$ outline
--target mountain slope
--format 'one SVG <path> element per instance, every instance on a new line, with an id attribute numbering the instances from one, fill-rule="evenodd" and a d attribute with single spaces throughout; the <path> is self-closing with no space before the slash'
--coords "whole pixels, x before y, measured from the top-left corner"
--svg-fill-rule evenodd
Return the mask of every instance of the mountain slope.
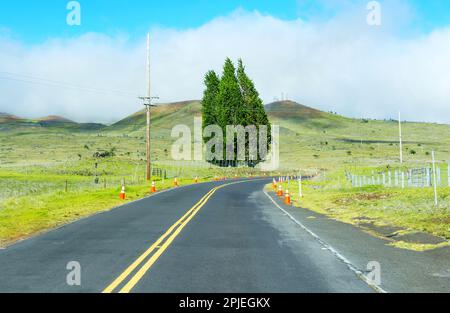
<path id="1" fill-rule="evenodd" d="M 98 123 L 77 123 L 69 119 L 60 116 L 52 115 L 40 118 L 34 119 L 28 119 L 19 117 L 6 113 L 0 113 L 0 130 L 5 131 L 24 131 L 34 129 L 32 130 L 42 129 L 40 130 L 77 131 L 84 131 L 97 130 L 101 129 L 105 127 L 105 125 Z"/>
<path id="2" fill-rule="evenodd" d="M 392 164 L 398 161 L 398 123 L 393 121 L 353 119 L 315 109 L 290 101 L 269 103 L 266 108 L 271 123 L 280 126 L 280 151 L 282 167 L 292 168 L 307 167 L 323 168 L 348 163 L 362 163 L 370 165 Z M 75 134 L 85 132 L 92 137 L 88 140 L 96 141 L 99 134 L 108 146 L 115 145 L 123 147 L 123 153 L 134 153 L 142 159 L 145 146 L 146 115 L 144 109 L 110 126 L 98 124 L 78 124 L 63 118 L 52 116 L 38 120 L 29 120 L 2 113 L 0 117 L 0 131 L 13 130 L 28 133 L 29 129 L 35 133 L 53 131 Z M 152 119 L 152 152 L 156 160 L 170 160 L 170 149 L 175 139 L 171 137 L 172 128 L 177 125 L 187 125 L 193 133 L 194 117 L 201 117 L 201 102 L 193 100 L 159 105 L 151 109 Z M 431 150 L 435 150 L 441 160 L 450 157 L 448 149 L 450 145 L 450 126 L 427 123 L 417 123 L 403 122 L 403 128 L 405 160 L 421 164 L 428 163 Z"/>
<path id="3" fill-rule="evenodd" d="M 181 124 L 193 125 L 193 117 L 201 117 L 201 102 L 194 100 L 192 101 L 188 101 L 164 104 L 161 104 L 151 108 L 152 127 L 163 129 L 172 129 L 173 126 Z M 114 132 L 122 132 L 126 131 L 132 133 L 142 131 L 146 126 L 146 110 L 144 109 L 137 112 L 106 128 L 105 131 Z"/>

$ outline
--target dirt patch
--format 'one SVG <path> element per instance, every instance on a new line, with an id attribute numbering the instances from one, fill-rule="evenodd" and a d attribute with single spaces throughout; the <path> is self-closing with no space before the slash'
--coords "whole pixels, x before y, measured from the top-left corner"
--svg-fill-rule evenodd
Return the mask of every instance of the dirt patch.
<path id="1" fill-rule="evenodd" d="M 356 221 L 359 225 L 359 223 L 370 223 L 374 222 L 374 220 L 370 218 L 363 216 L 359 217 L 357 217 L 352 220 Z"/>
<path id="2" fill-rule="evenodd" d="M 431 222 L 437 224 L 450 224 L 450 216 L 446 217 L 432 218 L 428 220 Z"/>
<path id="3" fill-rule="evenodd" d="M 338 198 L 333 201 L 333 202 L 337 204 L 342 205 L 348 204 L 357 201 L 374 201 L 388 199 L 391 195 L 388 193 L 372 193 L 365 192 L 361 193 L 355 194 L 349 197 Z"/>
<path id="4" fill-rule="evenodd" d="M 423 232 L 409 232 L 404 228 L 388 225 L 376 225 L 372 222 L 368 221 L 364 217 L 360 217 L 357 225 L 362 228 L 374 233 L 380 236 L 387 238 L 396 242 L 401 242 L 409 244 L 432 245 L 439 245 L 448 241 L 444 238 L 439 237 Z"/>
<path id="5" fill-rule="evenodd" d="M 406 230 L 404 228 L 393 226 L 379 226 L 372 223 L 360 223 L 358 226 L 374 232 L 384 237 L 390 238 L 394 237 L 396 233 L 402 230 Z"/>
<path id="6" fill-rule="evenodd" d="M 392 237 L 392 239 L 409 243 L 426 244 L 435 244 L 435 245 L 443 243 L 447 241 L 443 238 L 437 237 L 427 233 L 421 232 L 416 232 L 412 233 L 406 234 Z"/>

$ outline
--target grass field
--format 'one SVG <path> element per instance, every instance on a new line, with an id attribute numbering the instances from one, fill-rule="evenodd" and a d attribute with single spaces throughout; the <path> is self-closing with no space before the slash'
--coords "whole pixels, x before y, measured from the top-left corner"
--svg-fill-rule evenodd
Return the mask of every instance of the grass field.
<path id="1" fill-rule="evenodd" d="M 118 198 L 121 181 L 125 180 L 128 187 L 129 199 L 136 199 L 146 195 L 150 185 L 144 180 L 145 160 L 145 117 L 143 110 L 110 126 L 95 124 L 79 124 L 55 117 L 36 120 L 26 120 L 0 113 L 0 246 L 97 212 L 106 210 L 122 203 Z M 385 222 L 396 223 L 448 237 L 449 217 L 448 188 L 439 192 L 443 197 L 439 211 L 428 206 L 431 190 L 382 190 L 375 188 L 360 190 L 352 189 L 345 180 L 344 171 L 358 173 L 398 167 L 397 123 L 393 121 L 378 121 L 362 119 L 352 119 L 329 113 L 322 112 L 287 101 L 268 105 L 267 110 L 272 123 L 280 125 L 281 173 L 311 173 L 321 178 L 306 183 L 304 191 L 309 193 L 304 204 L 318 210 L 326 210 L 342 219 L 352 219 L 361 214 Z M 233 170 L 221 169 L 197 162 L 175 162 L 171 160 L 171 131 L 174 125 L 185 124 L 192 128 L 193 118 L 201 116 L 201 104 L 197 101 L 187 101 L 153 108 L 152 157 L 156 167 L 169 171 L 170 177 L 179 176 L 182 181 L 189 184 L 196 175 L 205 180 L 223 176 L 246 175 L 250 172 L 256 175 L 256 171 L 247 169 Z M 404 123 L 404 141 L 405 167 L 410 168 L 429 164 L 431 150 L 435 150 L 439 162 L 443 164 L 450 158 L 450 125 L 416 123 Z M 171 179 L 161 182 L 161 187 L 169 187 Z M 364 199 L 364 194 L 375 195 L 373 199 Z"/>
<path id="2" fill-rule="evenodd" d="M 303 198 L 299 198 L 299 185 L 297 181 L 283 184 L 283 189 L 289 189 L 294 206 L 303 207 L 335 219 L 357 226 L 361 225 L 373 224 L 374 228 L 381 227 L 398 227 L 399 231 L 393 231 L 389 236 L 399 234 L 404 235 L 410 233 L 423 232 L 450 240 L 450 187 L 438 187 L 438 206 L 434 206 L 434 188 L 389 188 L 381 186 L 353 187 L 345 178 L 344 170 L 338 170 L 318 176 L 311 180 L 303 181 L 302 186 Z M 393 242 L 394 246 L 416 250 L 422 250 L 431 249 L 448 245 L 448 243 L 434 244 L 416 244 L 399 241 Z"/>

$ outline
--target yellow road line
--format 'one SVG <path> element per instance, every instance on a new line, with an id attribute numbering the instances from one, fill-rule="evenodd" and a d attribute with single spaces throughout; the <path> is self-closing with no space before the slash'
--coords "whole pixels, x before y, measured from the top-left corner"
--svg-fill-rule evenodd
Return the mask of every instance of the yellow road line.
<path id="1" fill-rule="evenodd" d="M 112 283 L 102 292 L 105 293 L 111 293 L 123 282 L 127 279 L 130 275 L 157 247 L 158 249 L 150 258 L 125 285 L 119 292 L 122 293 L 129 293 L 148 271 L 170 245 L 183 229 L 208 201 L 216 191 L 227 186 L 247 182 L 249 181 L 240 181 L 219 186 L 212 189 L 181 218 L 167 230 L 167 232 L 163 235 L 146 251 L 134 262 Z M 164 241 L 170 234 L 170 236 L 164 243 Z"/>
<path id="2" fill-rule="evenodd" d="M 219 189 L 215 188 L 211 194 L 204 200 L 202 204 L 197 207 L 196 209 L 176 230 L 164 243 L 158 251 L 144 264 L 141 268 L 130 280 L 120 291 L 120 293 L 129 293 L 134 287 L 138 283 L 151 267 L 159 258 L 170 245 L 182 230 L 189 222 L 207 202 L 212 195 Z"/>
<path id="3" fill-rule="evenodd" d="M 193 212 L 198 205 L 202 203 L 205 198 L 215 190 L 212 189 L 184 215 L 163 234 L 154 244 L 133 262 L 122 274 L 107 287 L 103 291 L 103 293 L 110 293 L 128 277 L 145 259 L 147 257 L 151 254 L 172 231 L 188 216 Z"/>

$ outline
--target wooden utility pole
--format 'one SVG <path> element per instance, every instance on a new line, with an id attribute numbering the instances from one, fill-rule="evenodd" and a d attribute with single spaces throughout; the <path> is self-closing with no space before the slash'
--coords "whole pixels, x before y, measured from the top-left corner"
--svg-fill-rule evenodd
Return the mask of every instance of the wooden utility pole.
<path id="1" fill-rule="evenodd" d="M 151 139 L 151 107 L 153 107 L 152 100 L 158 97 L 151 97 L 151 77 L 150 56 L 150 34 L 147 35 L 147 95 L 139 98 L 143 101 L 146 108 L 146 118 L 147 122 L 146 137 L 146 151 L 147 161 L 146 172 L 146 176 L 147 182 L 151 180 Z"/>

